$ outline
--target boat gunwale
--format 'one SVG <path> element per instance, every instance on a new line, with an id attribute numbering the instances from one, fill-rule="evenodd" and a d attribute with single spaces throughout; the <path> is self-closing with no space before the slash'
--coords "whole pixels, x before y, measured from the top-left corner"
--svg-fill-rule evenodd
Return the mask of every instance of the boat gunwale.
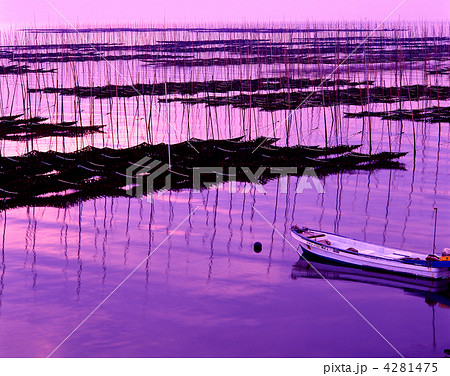
<path id="1" fill-rule="evenodd" d="M 390 261 L 403 262 L 397 259 L 390 259 L 379 256 L 375 256 L 373 255 L 356 252 L 351 251 L 335 247 L 336 246 L 328 245 L 324 244 L 317 241 L 304 236 L 296 232 L 295 229 L 290 230 L 296 235 L 307 241 L 314 243 L 320 246 L 321 247 L 330 248 L 337 251 L 368 258 L 377 259 L 381 259 Z M 348 237 L 342 235 L 338 235 L 324 231 L 322 231 L 311 229 L 308 228 L 308 230 L 319 232 L 344 238 L 360 242 L 359 240 Z M 365 243 L 377 246 L 377 245 L 373 243 L 365 242 Z"/>
<path id="2" fill-rule="evenodd" d="M 320 260 L 325 260 L 321 262 L 332 262 L 332 265 L 370 272 L 376 273 L 382 275 L 394 275 L 399 276 L 413 280 L 420 281 L 449 281 L 449 278 L 444 276 L 432 277 L 434 276 L 428 276 L 406 271 L 390 270 L 389 271 L 384 268 L 375 266 L 367 266 L 354 264 L 343 261 L 336 260 L 328 257 L 317 254 L 301 246 L 302 250 L 307 253 Z M 429 271 L 433 273 L 432 269 L 438 269 L 434 271 L 435 272 L 442 271 L 443 268 L 432 268 L 428 267 Z M 320 262 L 322 261 L 308 260 L 307 255 L 304 261 L 311 262 Z"/>

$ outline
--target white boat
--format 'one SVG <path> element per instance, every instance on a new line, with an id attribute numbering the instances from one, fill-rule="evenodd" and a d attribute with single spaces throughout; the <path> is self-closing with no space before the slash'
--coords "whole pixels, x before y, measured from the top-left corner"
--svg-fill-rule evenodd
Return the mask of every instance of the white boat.
<path id="1" fill-rule="evenodd" d="M 434 255 L 427 255 L 387 247 L 357 240 L 323 231 L 313 230 L 306 227 L 301 228 L 294 226 L 291 230 L 293 237 L 300 242 L 300 246 L 304 254 L 309 257 L 312 255 L 333 263 L 361 268 L 362 269 L 388 273 L 392 273 L 430 279 L 446 279 L 450 278 L 450 258 L 446 249 L 441 258 Z"/>

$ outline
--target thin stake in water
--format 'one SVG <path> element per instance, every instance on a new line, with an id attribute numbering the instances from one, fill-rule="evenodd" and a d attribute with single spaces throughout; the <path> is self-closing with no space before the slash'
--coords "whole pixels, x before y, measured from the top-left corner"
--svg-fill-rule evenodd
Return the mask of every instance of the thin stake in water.
<path id="1" fill-rule="evenodd" d="M 434 207 L 435 212 L 435 216 L 434 231 L 433 248 L 433 255 L 435 255 L 435 251 L 436 237 L 437 218 L 438 207 Z"/>
<path id="2" fill-rule="evenodd" d="M 170 136 L 170 127 L 168 127 L 168 160 L 169 168 L 171 168 L 171 156 L 170 145 L 171 141 Z M 168 113 L 168 118 L 170 123 L 170 108 L 168 103 L 167 84 L 167 80 L 165 83 L 165 91 L 166 105 Z"/>

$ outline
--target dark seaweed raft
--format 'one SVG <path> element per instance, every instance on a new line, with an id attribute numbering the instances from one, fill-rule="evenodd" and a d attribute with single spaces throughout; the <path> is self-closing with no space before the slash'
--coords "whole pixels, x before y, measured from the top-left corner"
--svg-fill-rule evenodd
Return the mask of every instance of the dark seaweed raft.
<path id="1" fill-rule="evenodd" d="M 160 102 L 180 102 L 184 104 L 195 105 L 200 104 L 215 107 L 228 105 L 237 108 L 258 108 L 264 111 L 288 110 L 299 107 L 316 107 L 340 105 L 363 105 L 371 103 L 393 103 L 401 101 L 440 100 L 446 100 L 450 98 L 450 87 L 446 86 L 422 85 L 414 85 L 395 87 L 366 87 L 372 85 L 372 81 L 353 82 L 348 80 L 329 80 L 293 79 L 289 80 L 283 77 L 246 80 L 239 80 L 178 83 L 172 82 L 153 84 L 119 85 L 110 85 L 94 87 L 52 88 L 33 88 L 27 91 L 32 92 L 57 93 L 68 96 L 104 98 L 121 97 L 133 97 L 141 95 L 150 95 L 163 96 L 167 94 L 178 94 L 183 96 L 172 98 L 160 98 Z M 215 93 L 225 93 L 234 91 L 241 91 L 238 95 L 219 96 Z M 214 95 L 199 96 L 194 98 L 184 97 L 184 95 L 195 95 L 200 93 L 214 93 Z M 318 90 L 303 90 L 307 88 L 319 86 L 327 88 Z M 253 93 L 260 90 L 271 91 L 266 93 Z M 292 90 L 288 92 L 279 90 L 288 88 Z"/>
<path id="2" fill-rule="evenodd" d="M 77 121 L 66 122 L 62 122 L 54 124 L 48 123 L 42 123 L 49 118 L 38 117 L 34 117 L 26 119 L 18 119 L 24 115 L 22 114 L 18 115 L 6 116 L 0 117 L 0 139 L 14 141 L 26 141 L 39 138 L 56 136 L 73 137 L 79 137 L 88 134 L 96 133 L 100 132 L 104 125 L 96 126 L 77 126 Z"/>
<path id="3" fill-rule="evenodd" d="M 141 95 L 150 95 L 163 96 L 167 94 L 190 95 L 196 95 L 200 93 L 225 93 L 238 91 L 245 92 L 254 92 L 262 90 L 269 91 L 277 91 L 288 88 L 293 89 L 300 89 L 312 87 L 346 86 L 351 87 L 372 84 L 372 81 L 353 82 L 349 80 L 340 79 L 336 80 L 306 79 L 289 79 L 285 77 L 269 77 L 268 78 L 248 79 L 220 80 L 177 82 L 170 82 L 150 84 L 138 83 L 134 85 L 109 85 L 92 87 L 82 86 L 78 86 L 71 88 L 56 88 L 52 87 L 40 88 L 31 88 L 27 91 L 31 93 L 41 92 L 49 94 L 53 94 L 57 93 L 67 96 L 76 96 L 82 98 L 92 97 L 97 98 L 130 97 L 135 97 Z M 197 103 L 204 103 L 205 98 L 199 98 Z M 171 99 L 171 101 L 178 101 L 182 99 Z"/>
<path id="4" fill-rule="evenodd" d="M 450 107 L 442 107 L 434 106 L 421 109 L 406 110 L 400 109 L 389 111 L 381 111 L 375 112 L 365 111 L 353 113 L 345 113 L 345 117 L 354 118 L 375 117 L 379 117 L 383 120 L 408 120 L 425 122 L 432 123 L 450 123 Z"/>
<path id="5" fill-rule="evenodd" d="M 419 62 L 425 60 L 447 60 L 449 55 L 449 38 L 439 35 L 412 37 L 403 30 L 383 29 L 383 36 L 366 36 L 359 33 L 369 33 L 369 29 L 351 28 L 340 28 L 338 34 L 330 35 L 330 29 L 313 28 L 307 29 L 292 28 L 286 29 L 255 29 L 251 28 L 197 29 L 193 28 L 179 29 L 138 28 L 128 29 L 117 28 L 105 29 L 81 29 L 83 33 L 92 32 L 150 32 L 160 32 L 183 31 L 197 34 L 202 32 L 210 34 L 216 32 L 222 33 L 222 39 L 192 40 L 159 40 L 152 44 L 124 45 L 117 43 L 85 43 L 14 45 L 0 46 L 0 58 L 29 63 L 66 62 L 137 60 L 149 65 L 183 66 L 220 66 L 258 64 L 283 64 L 287 63 L 306 64 L 326 64 L 335 65 L 344 62 L 344 58 L 338 59 L 334 55 L 338 51 L 346 56 L 352 54 L 352 63 L 364 63 L 367 59 L 367 51 L 379 63 L 404 62 Z M 259 34 L 258 39 L 248 38 L 226 38 L 227 33 L 244 33 Z M 27 30 L 28 33 L 45 34 L 55 33 L 64 34 L 69 32 L 62 30 L 43 29 L 39 30 Z M 291 41 L 280 42 L 274 39 L 278 34 L 297 34 Z M 307 38 L 301 37 L 303 33 L 315 33 Z M 319 37 L 318 35 L 329 32 L 327 36 Z M 219 54 L 219 56 L 203 57 L 206 55 Z M 364 47 L 360 48 L 363 41 Z"/>
<path id="6" fill-rule="evenodd" d="M 56 72 L 56 69 L 48 69 L 48 70 L 40 68 L 36 69 L 32 69 L 30 68 L 26 65 L 16 65 L 4 66 L 0 65 L 0 75 L 17 75 L 31 73 L 52 73 Z"/>
<path id="7" fill-rule="evenodd" d="M 204 104 L 208 106 L 223 106 L 230 105 L 237 108 L 259 108 L 264 111 L 288 110 L 299 107 L 315 107 L 341 105 L 365 105 L 371 103 L 393 103 L 401 101 L 417 101 L 426 99 L 433 100 L 446 100 L 450 98 L 450 87 L 442 86 L 409 85 L 411 86 L 391 87 L 374 87 L 364 88 L 350 87 L 346 89 L 339 89 L 307 91 L 280 92 L 261 94 L 241 94 L 233 96 L 211 96 L 195 98 L 173 98 L 168 101 L 178 101 L 185 104 Z"/>
<path id="8" fill-rule="evenodd" d="M 145 179 L 139 179 L 133 174 L 127 176 L 127 169 L 134 166 L 141 168 L 148 165 L 152 161 L 157 161 L 158 166 L 168 163 L 168 148 L 166 144 L 151 145 L 144 143 L 130 148 L 118 149 L 88 147 L 72 153 L 61 153 L 53 151 L 43 152 L 35 151 L 21 156 L 0 158 L 0 209 L 5 209 L 24 206 L 49 206 L 66 207 L 90 198 L 104 196 L 128 196 L 127 183 L 139 184 L 143 194 L 149 194 Z M 268 167 L 297 167 L 297 175 L 302 174 L 305 167 L 313 167 L 318 177 L 344 171 L 386 169 L 404 169 L 403 165 L 396 160 L 406 153 L 381 153 L 369 155 L 353 152 L 359 145 L 350 146 L 342 145 L 325 148 L 314 146 L 278 147 L 273 144 L 278 140 L 272 138 L 247 141 L 238 138 L 226 140 L 201 140 L 195 139 L 170 146 L 172 168 L 154 181 L 153 192 L 164 188 L 165 178 L 170 173 L 172 191 L 193 187 L 193 170 L 197 167 L 214 167 L 225 172 L 223 182 L 230 181 L 229 168 L 236 168 L 235 181 L 250 181 L 240 167 L 244 166 L 255 172 L 260 167 L 267 167 L 258 180 L 262 183 L 280 177 L 280 173 L 272 173 Z M 205 188 L 205 182 L 214 181 L 214 173 L 202 175 L 200 187 Z M 145 157 L 149 158 L 145 161 L 141 159 Z"/>

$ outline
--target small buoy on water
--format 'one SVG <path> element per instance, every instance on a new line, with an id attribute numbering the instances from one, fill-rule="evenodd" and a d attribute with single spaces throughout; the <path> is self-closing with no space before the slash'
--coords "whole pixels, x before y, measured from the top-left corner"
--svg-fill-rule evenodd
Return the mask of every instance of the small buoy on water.
<path id="1" fill-rule="evenodd" d="M 262 244 L 259 242 L 255 242 L 254 245 L 254 252 L 256 253 L 260 253 L 262 250 Z"/>

